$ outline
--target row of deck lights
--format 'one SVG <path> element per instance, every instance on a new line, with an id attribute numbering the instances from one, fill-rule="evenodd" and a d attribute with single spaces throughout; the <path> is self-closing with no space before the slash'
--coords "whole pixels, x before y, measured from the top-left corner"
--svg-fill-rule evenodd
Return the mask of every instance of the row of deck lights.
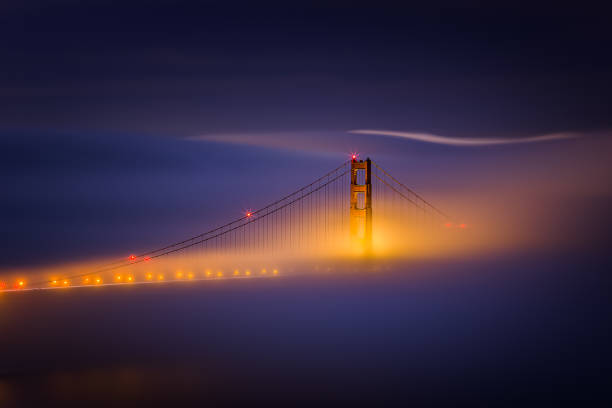
<path id="1" fill-rule="evenodd" d="M 235 269 L 231 274 L 225 274 L 224 271 L 219 270 L 215 272 L 211 270 L 207 270 L 202 274 L 206 278 L 221 278 L 227 276 L 233 277 L 242 276 L 252 276 L 254 275 L 250 269 L 246 269 L 241 273 L 239 269 Z M 137 282 L 135 275 L 124 275 L 118 274 L 114 276 L 112 283 L 117 284 L 125 283 L 127 284 Z M 82 285 L 100 285 L 105 283 L 101 277 L 93 277 L 87 276 L 82 279 Z M 174 277 L 173 281 L 184 280 L 192 280 L 196 278 L 195 274 L 191 272 L 185 273 L 179 270 Z M 48 282 L 51 287 L 66 287 L 71 286 L 71 280 L 67 279 L 54 279 Z M 145 273 L 144 280 L 149 282 L 162 281 L 166 279 L 164 274 Z M 270 273 L 267 269 L 263 268 L 258 275 L 278 275 L 278 269 L 273 269 Z M 22 289 L 26 287 L 26 280 L 18 280 L 13 287 L 16 289 Z M 6 283 L 0 281 L 0 290 L 6 289 Z"/>

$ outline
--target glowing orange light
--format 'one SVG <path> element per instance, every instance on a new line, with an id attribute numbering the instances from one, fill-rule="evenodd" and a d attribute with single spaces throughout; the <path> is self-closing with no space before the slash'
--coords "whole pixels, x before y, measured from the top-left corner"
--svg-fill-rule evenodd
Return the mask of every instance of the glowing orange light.
<path id="1" fill-rule="evenodd" d="M 18 287 L 23 287 L 25 286 L 25 282 L 22 280 L 20 281 L 18 281 Z"/>
<path id="2" fill-rule="evenodd" d="M 261 274 L 265 275 L 267 272 L 265 268 L 261 270 Z"/>
<path id="3" fill-rule="evenodd" d="M 133 280 L 132 276 L 128 276 L 127 280 L 130 282 Z"/>
<path id="4" fill-rule="evenodd" d="M 52 285 L 56 285 L 57 284 L 57 280 L 53 280 L 51 283 Z"/>
<path id="5" fill-rule="evenodd" d="M 445 225 L 446 228 L 450 228 L 452 227 L 452 223 L 451 222 L 447 222 Z"/>
<path id="6" fill-rule="evenodd" d="M 235 270 L 234 271 L 234 275 L 237 275 L 235 276 L 239 275 L 239 270 L 237 269 Z"/>
<path id="7" fill-rule="evenodd" d="M 466 224 L 460 224 L 459 227 L 462 228 L 466 228 Z"/>
<path id="8" fill-rule="evenodd" d="M 183 276 L 183 272 L 180 272 L 180 271 L 176 273 L 176 277 L 179 279 L 181 279 Z"/>
<path id="9" fill-rule="evenodd" d="M 64 280 L 63 283 L 64 287 L 65 286 L 69 285 L 69 281 L 68 280 Z"/>
<path id="10" fill-rule="evenodd" d="M 251 275 L 251 271 L 250 270 L 246 270 L 245 273 L 245 275 L 250 276 Z"/>
<path id="11" fill-rule="evenodd" d="M 146 278 L 147 280 L 151 280 L 153 276 L 151 273 L 147 273 L 149 274 L 146 274 Z"/>
<path id="12" fill-rule="evenodd" d="M 87 284 L 90 282 L 90 278 L 89 277 L 85 277 L 87 278 L 84 278 L 84 283 Z"/>
<path id="13" fill-rule="evenodd" d="M 212 276 L 210 275 L 212 274 L 210 270 L 207 270 L 206 272 L 206 276 L 208 277 Z"/>
<path id="14" fill-rule="evenodd" d="M 121 275 L 117 275 L 115 278 L 117 281 L 121 281 L 122 277 Z"/>
<path id="15" fill-rule="evenodd" d="M 95 284 L 100 284 L 102 282 L 100 278 L 96 278 L 95 282 L 97 283 Z"/>
<path id="16" fill-rule="evenodd" d="M 219 271 L 217 274 L 218 277 L 222 277 L 223 276 L 223 272 Z"/>
<path id="17" fill-rule="evenodd" d="M 3 289 L 7 288 L 6 287 L 6 283 L 5 282 L 1 282 L 0 280 L 0 290 Z"/>
<path id="18" fill-rule="evenodd" d="M 274 275 L 277 275 L 278 274 L 278 270 L 276 269 L 274 269 L 273 272 Z"/>
<path id="19" fill-rule="evenodd" d="M 188 279 L 193 279 L 194 276 L 193 273 L 189 273 L 188 275 Z"/>
<path id="20" fill-rule="evenodd" d="M 163 280 L 164 278 L 165 277 L 161 274 L 159 275 L 158 276 L 158 280 Z"/>
<path id="21" fill-rule="evenodd" d="M 247 218 L 252 216 L 252 212 L 251 211 L 247 211 L 246 214 L 246 216 Z"/>

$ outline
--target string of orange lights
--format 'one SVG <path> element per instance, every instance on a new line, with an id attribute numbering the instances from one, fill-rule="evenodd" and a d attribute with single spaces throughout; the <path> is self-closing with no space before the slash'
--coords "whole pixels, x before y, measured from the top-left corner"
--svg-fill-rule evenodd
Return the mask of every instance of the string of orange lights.
<path id="1" fill-rule="evenodd" d="M 53 279 L 45 286 L 28 287 L 26 280 L 22 279 L 18 280 L 12 288 L 7 287 L 6 282 L 0 282 L 0 292 L 8 292 L 41 290 L 71 288 L 129 285 L 199 281 L 226 279 L 248 278 L 273 277 L 280 276 L 279 269 L 275 268 L 271 269 L 265 268 L 254 270 L 250 268 L 244 269 L 235 269 L 227 274 L 225 270 L 217 269 L 218 270 L 206 269 L 198 273 L 178 271 L 169 277 L 163 273 L 124 274 L 116 274 L 110 282 L 105 281 L 103 277 L 97 275 L 85 276 L 78 282 L 73 279 Z"/>

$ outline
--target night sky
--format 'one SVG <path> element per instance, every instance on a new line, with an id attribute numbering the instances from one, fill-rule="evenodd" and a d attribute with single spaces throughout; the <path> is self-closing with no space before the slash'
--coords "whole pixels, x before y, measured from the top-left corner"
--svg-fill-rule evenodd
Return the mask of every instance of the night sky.
<path id="1" fill-rule="evenodd" d="M 40 321 L 30 327 L 0 311 L 0 401 L 14 402 L 62 371 L 71 379 L 98 370 L 110 377 L 129 365 L 143 382 L 169 381 L 168 399 L 185 389 L 189 398 L 222 402 L 230 389 L 224 382 L 210 395 L 197 392 L 212 374 L 200 372 L 201 364 L 213 364 L 231 382 L 244 375 L 285 375 L 286 401 L 314 392 L 343 401 L 355 384 L 364 384 L 358 370 L 375 377 L 369 397 L 393 401 L 406 378 L 416 384 L 404 399 L 425 403 L 440 389 L 449 392 L 449 401 L 437 396 L 433 402 L 479 402 L 479 384 L 483 382 L 482 400 L 503 405 L 505 395 L 518 404 L 604 399 L 603 386 L 611 384 L 609 374 L 599 372 L 611 359 L 605 317 L 612 308 L 608 297 L 612 151 L 612 39 L 608 12 L 588 6 L 493 4 L 432 2 L 400 7 L 332 2 L 276 5 L 254 2 L 20 1 L 0 4 L 0 277 L 43 270 L 53 265 L 127 255 L 182 239 L 242 215 L 247 208 L 258 208 L 308 183 L 349 158 L 353 151 L 373 158 L 473 231 L 472 249 L 455 262 L 441 254 L 439 262 L 395 267 L 394 272 L 364 284 L 359 274 L 346 284 L 337 276 L 329 281 L 304 277 L 281 284 L 255 284 L 203 289 L 204 305 L 197 289 L 137 291 L 134 299 L 111 290 L 88 302 L 85 295 L 0 295 L 0 308 Z M 62 330 L 50 330 L 53 347 L 67 352 L 66 342 L 78 343 L 79 354 L 91 351 L 77 339 L 124 331 L 133 337 L 128 346 L 158 336 L 165 345 L 178 340 L 178 354 L 160 353 L 154 347 L 107 356 L 99 343 L 87 363 L 58 365 L 54 359 L 3 359 L 9 349 L 36 349 L 43 321 L 54 321 Z M 82 306 L 72 317 L 106 308 L 105 297 L 132 312 L 83 329 L 44 310 L 63 312 Z M 173 310 L 224 310 L 235 326 L 206 313 L 202 320 L 191 314 L 174 322 Z M 160 317 L 133 325 L 145 305 L 151 306 Z M 255 351 L 232 354 L 231 342 L 248 349 L 247 336 L 257 338 Z M 491 139 L 513 142 L 553 135 L 550 141 L 491 145 Z M 195 345 L 217 332 L 210 350 L 203 354 Z M 252 299 L 268 314 L 246 313 Z M 431 271 L 433 278 L 414 277 L 401 271 Z M 438 143 L 414 140 L 414 135 L 439 136 Z M 271 395 L 253 383 L 253 399 Z M 463 146 L 451 141 L 481 139 L 480 145 Z M 402 132 L 406 137 L 384 136 L 381 131 Z M 271 364 L 260 373 L 257 368 L 268 358 Z M 199 372 L 186 386 L 181 378 Z M 164 374 L 174 363 L 179 374 Z M 425 328 L 415 339 L 416 325 Z"/>
<path id="2" fill-rule="evenodd" d="M 568 130 L 608 130 L 611 83 L 610 35 L 606 13 L 590 8 L 552 6 L 480 5 L 448 7 L 439 2 L 402 8 L 363 6 L 329 2 L 295 7 L 233 4 L 228 6 L 178 2 L 115 2 L 96 1 L 83 5 L 76 1 L 42 2 L 5 2 L 2 8 L 2 130 L 20 129 L 151 133 L 176 137 L 207 133 L 217 133 L 322 130 L 343 131 L 354 128 L 384 128 L 427 131 L 452 136 L 485 136 L 493 133 L 514 136 Z"/>

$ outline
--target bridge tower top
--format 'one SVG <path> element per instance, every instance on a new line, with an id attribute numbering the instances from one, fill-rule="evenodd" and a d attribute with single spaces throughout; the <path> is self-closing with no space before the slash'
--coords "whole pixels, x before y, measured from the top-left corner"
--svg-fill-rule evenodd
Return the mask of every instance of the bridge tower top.
<path id="1" fill-rule="evenodd" d="M 350 193 L 350 214 L 349 218 L 350 234 L 354 244 L 363 249 L 364 254 L 369 254 L 372 249 L 372 191 L 371 168 L 371 161 L 368 157 L 366 160 L 358 160 L 354 156 L 351 162 Z"/>

